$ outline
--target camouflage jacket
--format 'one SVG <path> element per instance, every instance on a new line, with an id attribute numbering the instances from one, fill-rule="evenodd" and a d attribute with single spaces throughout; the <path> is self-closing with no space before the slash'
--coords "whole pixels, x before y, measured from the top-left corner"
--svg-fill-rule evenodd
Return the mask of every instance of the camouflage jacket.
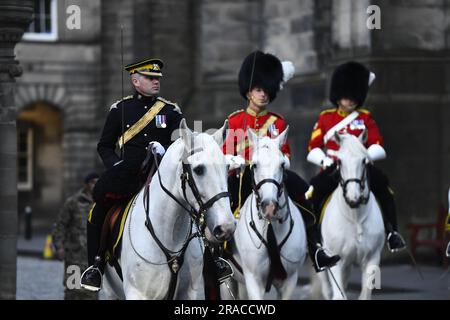
<path id="1" fill-rule="evenodd" d="M 59 213 L 59 215 L 53 231 L 53 242 L 56 250 L 63 248 L 65 252 L 65 261 L 82 265 L 87 264 L 87 235 L 86 226 L 88 213 L 93 203 L 92 197 L 86 193 L 83 189 L 82 189 L 67 199 Z"/>

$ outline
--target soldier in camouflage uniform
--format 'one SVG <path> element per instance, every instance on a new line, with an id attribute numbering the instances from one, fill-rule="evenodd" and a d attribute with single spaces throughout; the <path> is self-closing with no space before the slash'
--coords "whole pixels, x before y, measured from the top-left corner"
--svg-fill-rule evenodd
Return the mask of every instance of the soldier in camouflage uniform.
<path id="1" fill-rule="evenodd" d="M 86 217 L 93 203 L 92 194 L 93 189 L 99 177 L 96 173 L 92 173 L 85 176 L 83 188 L 67 199 L 60 212 L 53 231 L 53 235 L 54 243 L 58 259 L 64 260 L 64 278 L 63 282 L 65 289 L 64 300 L 86 300 L 97 299 L 97 293 L 82 289 L 77 289 L 73 288 L 79 286 L 78 278 L 71 280 L 70 278 L 75 271 L 67 268 L 72 265 L 79 266 L 80 275 L 87 267 L 86 259 L 87 255 L 87 244 Z"/>

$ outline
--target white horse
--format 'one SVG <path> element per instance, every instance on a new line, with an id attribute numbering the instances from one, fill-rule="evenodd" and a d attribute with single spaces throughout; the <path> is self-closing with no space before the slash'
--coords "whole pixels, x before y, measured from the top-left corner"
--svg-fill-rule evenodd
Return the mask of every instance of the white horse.
<path id="1" fill-rule="evenodd" d="M 370 299 L 375 280 L 379 277 L 380 254 L 384 244 L 385 233 L 382 214 L 375 198 L 369 187 L 367 171 L 367 166 L 369 162 L 368 153 L 362 142 L 368 137 L 365 131 L 359 138 L 355 136 L 346 134 L 342 135 L 335 134 L 335 139 L 341 146 L 337 153 L 340 178 L 339 185 L 332 195 L 325 210 L 321 227 L 324 247 L 334 254 L 338 254 L 341 258 L 337 265 L 326 271 L 318 274 L 321 281 L 323 296 L 328 299 L 347 299 L 345 291 L 351 271 L 352 264 L 357 263 L 362 269 L 362 287 L 359 299 Z"/>
<path id="2" fill-rule="evenodd" d="M 271 260 L 268 253 L 268 236 L 269 228 L 273 228 L 276 241 L 274 247 L 281 246 L 280 253 L 281 262 L 287 274 L 285 280 L 273 279 L 273 284 L 277 291 L 279 299 L 290 299 L 297 284 L 299 267 L 304 263 L 306 255 L 306 240 L 304 223 L 300 212 L 288 196 L 283 183 L 283 174 L 288 165 L 280 149 L 287 137 L 288 128 L 276 138 L 272 139 L 268 137 L 258 137 L 250 128 L 248 132 L 250 145 L 254 146 L 251 160 L 251 170 L 253 178 L 253 192 L 246 200 L 240 212 L 240 218 L 231 245 L 233 257 L 242 268 L 243 275 L 235 268 L 234 280 L 240 282 L 239 289 L 234 282 L 231 289 L 238 289 L 240 299 L 247 298 L 242 289 L 246 289 L 249 299 L 260 300 L 264 298 L 265 290 L 269 276 Z M 222 295 L 226 292 L 222 286 Z M 241 284 L 245 282 L 245 287 Z"/>
<path id="3" fill-rule="evenodd" d="M 227 123 L 213 135 L 202 133 L 194 133 L 188 129 L 184 120 L 180 123 L 181 135 L 167 150 L 149 186 L 150 199 L 147 203 L 144 187 L 134 200 L 126 221 L 123 236 L 120 262 L 123 276 L 122 283 L 115 270 L 108 265 L 105 271 L 103 292 L 107 298 L 146 299 L 204 299 L 204 284 L 202 275 L 204 247 L 201 238 L 192 236 L 197 232 L 205 230 L 210 241 L 218 243 L 230 238 L 235 230 L 236 223 L 231 211 L 227 188 L 227 164 L 220 148 L 227 128 Z M 197 220 L 201 227 L 192 223 L 192 219 Z M 194 209 L 190 214 L 186 209 Z M 146 210 L 148 205 L 148 221 Z M 179 270 L 178 275 L 173 275 Z"/>

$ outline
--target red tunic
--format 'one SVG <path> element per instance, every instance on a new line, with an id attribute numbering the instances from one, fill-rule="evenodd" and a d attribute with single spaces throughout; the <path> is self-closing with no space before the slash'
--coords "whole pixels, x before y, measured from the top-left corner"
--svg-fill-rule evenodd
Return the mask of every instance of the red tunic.
<path id="1" fill-rule="evenodd" d="M 325 144 L 324 138 L 327 132 L 346 117 L 347 114 L 335 108 L 324 110 L 320 115 L 319 119 L 315 125 L 312 133 L 308 147 L 308 152 L 315 148 L 324 148 L 327 150 L 339 150 L 339 146 L 333 139 L 329 139 Z M 378 144 L 383 146 L 383 139 L 376 124 L 369 111 L 358 107 L 359 116 L 344 128 L 339 131 L 341 133 L 345 132 L 357 136 L 361 134 L 366 127 L 368 131 L 368 138 L 365 144 L 366 148 L 374 144 Z M 328 154 L 333 156 L 333 151 Z"/>
<path id="2" fill-rule="evenodd" d="M 228 117 L 230 133 L 228 135 L 223 147 L 224 154 L 241 155 L 249 162 L 250 157 L 251 147 L 249 147 L 248 138 L 246 132 L 248 127 L 249 127 L 256 131 L 258 135 L 263 136 L 275 137 L 283 132 L 286 127 L 286 123 L 284 119 L 281 115 L 266 110 L 258 114 L 248 108 L 245 110 L 240 110 L 233 113 Z M 281 151 L 290 158 L 290 147 L 287 138 L 285 144 L 282 146 Z"/>

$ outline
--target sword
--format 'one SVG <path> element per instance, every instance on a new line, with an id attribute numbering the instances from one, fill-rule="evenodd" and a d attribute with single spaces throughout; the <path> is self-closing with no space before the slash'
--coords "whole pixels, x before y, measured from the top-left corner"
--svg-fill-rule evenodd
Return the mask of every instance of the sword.
<path id="1" fill-rule="evenodd" d="M 409 249 L 406 250 L 408 254 L 411 259 L 413 265 L 417 271 L 419 275 L 422 280 L 425 280 L 420 268 L 419 267 L 414 257 Z"/>
<path id="2" fill-rule="evenodd" d="M 228 279 L 223 282 L 226 286 L 229 292 L 233 299 L 233 300 L 237 300 L 236 299 L 229 285 L 229 283 L 230 279 Z"/>
<path id="3" fill-rule="evenodd" d="M 330 274 L 335 284 L 338 288 L 344 300 L 345 299 L 346 299 L 345 295 L 344 295 L 343 291 L 340 287 L 334 276 L 332 270 L 331 272 L 331 268 L 327 268 L 327 270 Z"/>

